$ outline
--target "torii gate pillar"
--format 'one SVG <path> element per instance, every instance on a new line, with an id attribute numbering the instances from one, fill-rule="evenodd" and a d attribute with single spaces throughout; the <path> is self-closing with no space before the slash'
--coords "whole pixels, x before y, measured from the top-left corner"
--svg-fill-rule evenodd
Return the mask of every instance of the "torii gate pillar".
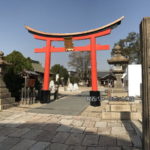
<path id="1" fill-rule="evenodd" d="M 91 97 L 90 101 L 90 104 L 93 106 L 99 106 L 100 104 L 100 91 L 98 91 L 98 86 L 97 71 L 97 63 L 96 59 L 97 61 L 96 54 L 96 39 L 95 37 L 91 37 L 90 41 L 91 49 L 91 55 L 90 53 L 91 59 L 90 58 L 91 62 L 91 75 L 92 87 L 92 91 L 90 91 L 90 99 Z"/>

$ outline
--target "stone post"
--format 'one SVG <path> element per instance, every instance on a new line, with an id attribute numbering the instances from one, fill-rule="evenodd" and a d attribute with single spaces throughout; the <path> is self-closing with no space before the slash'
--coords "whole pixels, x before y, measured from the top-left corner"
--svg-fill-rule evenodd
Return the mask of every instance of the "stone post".
<path id="1" fill-rule="evenodd" d="M 122 83 L 121 78 L 123 74 L 115 74 L 116 78 L 116 80 L 114 86 L 116 88 L 123 88 L 123 87 Z"/>
<path id="2" fill-rule="evenodd" d="M 142 21 L 140 27 L 141 42 L 142 58 L 142 91 L 143 109 L 143 150 L 150 150 L 150 17 L 144 17 Z"/>

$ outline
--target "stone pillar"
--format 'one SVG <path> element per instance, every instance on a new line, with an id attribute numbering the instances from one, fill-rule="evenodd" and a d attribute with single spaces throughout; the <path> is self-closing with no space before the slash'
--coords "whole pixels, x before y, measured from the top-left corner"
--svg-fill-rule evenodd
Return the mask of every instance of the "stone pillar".
<path id="1" fill-rule="evenodd" d="M 116 78 L 116 80 L 114 86 L 116 88 L 122 88 L 123 86 L 122 85 L 122 81 L 121 80 L 122 74 L 115 74 Z"/>
<path id="2" fill-rule="evenodd" d="M 142 21 L 140 27 L 141 42 L 142 58 L 142 91 L 143 109 L 143 150 L 150 150 L 150 17 L 144 17 Z"/>

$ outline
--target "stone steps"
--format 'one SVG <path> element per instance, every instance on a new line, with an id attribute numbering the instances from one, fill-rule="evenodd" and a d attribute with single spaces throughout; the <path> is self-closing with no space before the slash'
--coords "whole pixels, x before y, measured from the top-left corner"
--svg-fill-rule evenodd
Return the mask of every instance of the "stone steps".
<path id="1" fill-rule="evenodd" d="M 16 102 L 14 103 L 12 103 L 0 105 L 0 110 L 8 109 L 9 108 L 14 107 L 20 105 Z"/>
<path id="2" fill-rule="evenodd" d="M 11 97 L 11 94 L 4 84 L 2 86 L 1 84 L 0 91 L 0 110 L 7 109 L 11 107 L 15 106 L 18 104 L 15 102 L 15 98 Z"/>
<path id="3" fill-rule="evenodd" d="M 0 90 L 0 94 L 9 92 L 10 91 L 6 88 L 1 88 Z"/>
<path id="4" fill-rule="evenodd" d="M 4 94 L 0 93 L 0 97 L 1 99 L 11 97 L 11 93 L 10 92 L 4 93 L 2 93 Z"/>
<path id="5" fill-rule="evenodd" d="M 11 97 L 7 97 L 9 98 L 4 98 L 0 99 L 0 103 L 1 105 L 6 104 L 10 104 L 15 103 L 15 98 Z"/>

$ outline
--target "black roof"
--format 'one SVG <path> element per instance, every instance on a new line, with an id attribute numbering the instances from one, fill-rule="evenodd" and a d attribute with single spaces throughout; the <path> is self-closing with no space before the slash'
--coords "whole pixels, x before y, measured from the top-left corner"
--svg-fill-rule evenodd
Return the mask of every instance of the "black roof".
<path id="1" fill-rule="evenodd" d="M 108 77 L 106 76 L 111 76 L 115 78 L 114 74 L 112 72 L 108 71 L 101 71 L 103 72 L 98 72 L 98 78 L 102 79 L 103 78 Z"/>

